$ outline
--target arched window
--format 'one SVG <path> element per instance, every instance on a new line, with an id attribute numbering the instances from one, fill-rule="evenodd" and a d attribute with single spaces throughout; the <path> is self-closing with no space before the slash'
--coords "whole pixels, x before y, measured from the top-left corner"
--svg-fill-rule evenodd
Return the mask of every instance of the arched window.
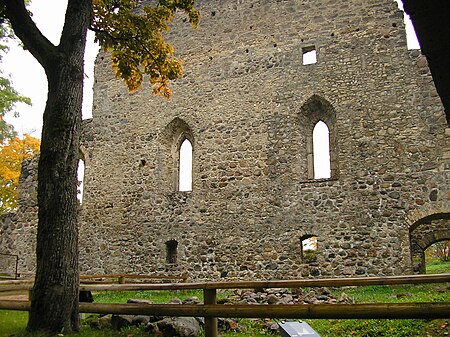
<path id="1" fill-rule="evenodd" d="M 182 143 L 179 150 L 179 191 L 192 191 L 192 146 L 191 142 L 186 138 Z"/>
<path id="2" fill-rule="evenodd" d="M 161 171 L 161 180 L 165 182 L 164 187 L 168 191 L 179 191 L 183 192 L 188 191 L 192 191 L 193 187 L 193 176 L 195 172 L 193 160 L 193 150 L 195 146 L 195 140 L 193 132 L 187 123 L 180 118 L 176 117 L 167 125 L 161 135 L 161 143 L 163 152 L 164 164 Z"/>
<path id="3" fill-rule="evenodd" d="M 322 179 L 331 177 L 330 157 L 329 144 L 329 130 L 327 126 L 323 121 L 319 121 L 315 126 L 313 132 L 313 143 L 314 179 Z"/>
<path id="4" fill-rule="evenodd" d="M 305 147 L 301 149 L 300 164 L 301 170 L 300 175 L 309 180 L 320 179 L 336 179 L 338 176 L 338 153 L 337 142 L 336 113 L 332 105 L 325 99 L 317 95 L 312 95 L 303 105 L 300 110 L 299 117 L 299 124 L 301 128 L 301 132 L 305 139 Z"/>

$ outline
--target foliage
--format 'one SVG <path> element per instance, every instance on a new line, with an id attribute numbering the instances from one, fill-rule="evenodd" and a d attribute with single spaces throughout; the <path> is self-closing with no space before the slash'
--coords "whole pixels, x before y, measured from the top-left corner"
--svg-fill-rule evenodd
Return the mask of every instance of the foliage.
<path id="1" fill-rule="evenodd" d="M 311 263 L 316 261 L 317 259 L 317 251 L 315 250 L 306 250 L 304 251 L 303 252 L 303 262 L 306 263 Z"/>
<path id="2" fill-rule="evenodd" d="M 22 96 L 13 88 L 10 80 L 2 75 L 0 70 L 0 143 L 4 143 L 7 139 L 11 139 L 17 135 L 12 125 L 4 121 L 4 116 L 9 112 L 13 112 L 15 116 L 19 115 L 17 111 L 13 111 L 16 103 L 23 103 L 31 105 L 31 102 L 29 98 Z M 7 52 L 9 50 L 3 40 L 12 36 L 12 32 L 10 27 L 6 22 L 0 23 L 0 60 L 1 62 L 3 52 Z"/>
<path id="3" fill-rule="evenodd" d="M 16 137 L 10 141 L 0 146 L 0 214 L 14 210 L 17 206 L 18 191 L 19 177 L 23 160 L 34 156 L 39 150 L 40 140 L 29 135 L 25 134 L 23 139 Z"/>
<path id="4" fill-rule="evenodd" d="M 169 81 L 181 77 L 182 73 L 181 61 L 173 57 L 174 48 L 164 40 L 162 33 L 168 32 L 168 24 L 172 19 L 177 8 L 183 10 L 188 14 L 190 22 L 196 27 L 199 21 L 199 12 L 195 9 L 193 0 L 159 0 L 159 5 L 155 7 L 147 5 L 139 11 L 136 7 L 139 2 L 130 0 L 93 0 L 94 18 L 90 29 L 96 32 L 96 37 L 100 45 L 104 48 L 112 51 L 112 57 L 113 67 L 117 76 L 124 79 L 130 91 L 133 92 L 141 88 L 144 73 L 149 75 L 149 80 L 154 92 L 167 98 L 171 96 L 171 91 L 168 87 Z"/>
<path id="5" fill-rule="evenodd" d="M 447 262 L 450 261 L 450 243 L 449 239 L 444 241 L 440 241 L 433 244 L 426 250 L 427 257 L 431 260 L 438 259 L 443 262 Z"/>

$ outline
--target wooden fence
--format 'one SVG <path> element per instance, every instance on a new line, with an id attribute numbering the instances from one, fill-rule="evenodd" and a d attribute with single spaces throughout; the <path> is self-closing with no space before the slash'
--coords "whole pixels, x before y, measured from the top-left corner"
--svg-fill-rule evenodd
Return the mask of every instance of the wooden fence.
<path id="1" fill-rule="evenodd" d="M 111 290 L 115 291 L 138 290 L 177 290 L 202 289 L 204 293 L 204 304 L 194 305 L 150 304 L 122 304 L 80 303 L 80 312 L 108 314 L 137 314 L 167 316 L 205 317 L 205 337 L 218 337 L 217 322 L 217 317 L 278 318 L 295 318 L 302 319 L 306 318 L 347 319 L 375 319 L 450 318 L 450 302 L 351 304 L 269 305 L 259 305 L 217 304 L 217 289 L 250 289 L 273 288 L 329 287 L 414 284 L 441 283 L 450 282 L 450 274 L 437 274 L 435 275 L 420 275 L 381 277 L 347 278 L 313 279 L 274 281 L 199 282 L 193 283 L 145 284 L 80 284 L 80 290 L 90 291 Z M 0 301 L 0 309 L 19 310 L 29 310 L 30 303 L 25 301 Z M 23 288 L 23 284 L 14 285 Z"/>
<path id="2" fill-rule="evenodd" d="M 118 284 L 123 284 L 127 283 L 127 279 L 136 280 L 148 280 L 150 279 L 164 281 L 170 280 L 171 281 L 178 280 L 184 282 L 189 278 L 185 275 L 178 276 L 174 275 L 148 275 L 126 274 L 107 274 L 103 275 L 80 275 L 80 283 L 113 283 L 106 280 L 117 280 Z"/>

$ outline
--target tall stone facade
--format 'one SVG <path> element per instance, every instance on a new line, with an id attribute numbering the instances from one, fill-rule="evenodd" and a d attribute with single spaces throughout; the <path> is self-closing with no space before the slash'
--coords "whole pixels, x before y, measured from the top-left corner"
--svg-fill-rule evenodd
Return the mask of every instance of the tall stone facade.
<path id="1" fill-rule="evenodd" d="M 172 84 L 173 96 L 170 101 L 154 96 L 148 88 L 130 95 L 123 83 L 114 77 L 108 55 L 101 53 L 96 61 L 93 119 L 84 122 L 82 154 L 85 162 L 84 196 L 80 216 L 80 265 L 83 273 L 141 273 L 186 274 L 195 279 L 256 278 L 262 279 L 312 277 L 388 275 L 411 273 L 420 267 L 420 251 L 435 240 L 450 239 L 450 132 L 425 59 L 418 51 L 407 51 L 402 14 L 393 0 L 352 0 L 341 2 L 326 0 L 196 0 L 203 17 L 198 30 L 192 29 L 181 14 L 176 16 L 169 38 L 184 63 L 185 76 Z M 319 121 L 324 122 L 329 130 L 330 178 L 315 179 L 313 130 Z M 186 139 L 193 145 L 192 191 L 180 191 L 178 186 L 180 146 Z M 311 237 L 317 238 L 317 250 L 311 255 L 305 251 L 302 242 Z M 304 55 L 315 51 L 317 58 L 314 64 L 303 64 Z"/>
<path id="2" fill-rule="evenodd" d="M 425 58 L 418 51 L 407 51 L 402 16 L 393 0 L 371 1 L 353 0 L 340 3 L 334 1 L 264 0 L 242 0 L 238 1 L 200 0 L 197 4 L 203 16 L 198 30 L 191 29 L 182 14 L 176 17 L 170 39 L 184 61 L 185 76 L 173 84 L 173 98 L 168 102 L 145 89 L 131 95 L 123 84 L 113 76 L 108 56 L 102 53 L 97 59 L 93 120 L 86 123 L 84 148 L 86 169 L 81 231 L 82 253 L 81 268 L 88 273 L 131 272 L 138 273 L 185 273 L 194 278 L 214 279 L 222 277 L 253 278 L 281 278 L 400 274 L 412 272 L 409 215 L 414 210 L 438 208 L 445 219 L 450 212 L 448 133 L 442 106 L 431 79 Z M 329 130 L 331 178 L 314 180 L 313 142 L 312 133 L 318 120 L 325 122 Z M 179 149 L 185 138 L 193 145 L 193 186 L 190 192 L 178 191 Z M 305 258 L 301 241 L 311 236 L 318 237 L 314 260 Z M 303 65 L 303 53 L 316 50 L 316 64 Z"/>

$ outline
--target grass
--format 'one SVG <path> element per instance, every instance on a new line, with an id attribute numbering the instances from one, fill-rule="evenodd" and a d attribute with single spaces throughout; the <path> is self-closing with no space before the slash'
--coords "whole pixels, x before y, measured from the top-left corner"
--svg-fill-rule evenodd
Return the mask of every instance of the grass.
<path id="1" fill-rule="evenodd" d="M 323 320 L 305 320 L 323 337 L 435 337 L 449 335 L 450 329 L 448 320 Z M 407 302 L 450 302 L 449 284 L 427 284 L 421 285 L 378 286 L 336 288 L 330 290 L 336 299 L 344 292 L 357 303 L 383 303 L 390 302 L 394 303 Z M 200 301 L 204 300 L 202 290 L 187 290 L 185 291 L 132 291 L 126 292 L 104 291 L 94 293 L 95 302 L 102 303 L 125 303 L 130 298 L 150 300 L 155 303 L 165 303 L 176 297 L 182 300 L 196 296 Z M 12 335 L 16 337 L 24 336 L 27 318 L 27 312 L 0 310 L 0 337 L 8 337 Z M 82 332 L 66 334 L 63 336 L 79 337 L 148 337 L 148 335 L 136 328 L 128 328 L 119 332 L 108 329 L 97 330 L 91 329 L 85 320 Z M 220 332 L 218 336 L 227 337 L 266 337 L 271 334 L 263 329 L 264 320 L 255 319 L 237 319 L 239 326 L 243 327 L 241 332 Z M 427 272 L 432 273 L 450 272 L 450 263 L 427 264 Z M 228 296 L 230 292 L 218 290 L 218 296 L 219 300 Z M 40 337 L 43 335 L 34 335 L 31 337 Z M 204 336 L 203 331 L 199 336 Z"/>
<path id="2" fill-rule="evenodd" d="M 450 261 L 444 262 L 436 261 L 436 260 L 430 263 L 427 263 L 426 268 L 426 270 L 427 274 L 435 274 L 446 273 L 450 273 Z"/>
<path id="3" fill-rule="evenodd" d="M 171 299 L 178 298 L 183 300 L 190 297 L 198 297 L 199 301 L 203 301 L 203 292 L 200 290 L 184 290 L 182 291 L 126 291 L 122 292 L 110 291 L 106 291 L 94 292 L 93 294 L 95 302 L 102 303 L 126 303 L 128 299 L 143 299 L 151 301 L 154 303 L 168 303 Z"/>
<path id="4" fill-rule="evenodd" d="M 28 317 L 28 312 L 3 310 L 0 310 L 0 337 L 4 337 L 9 336 L 16 333 L 25 331 L 25 329 Z"/>

